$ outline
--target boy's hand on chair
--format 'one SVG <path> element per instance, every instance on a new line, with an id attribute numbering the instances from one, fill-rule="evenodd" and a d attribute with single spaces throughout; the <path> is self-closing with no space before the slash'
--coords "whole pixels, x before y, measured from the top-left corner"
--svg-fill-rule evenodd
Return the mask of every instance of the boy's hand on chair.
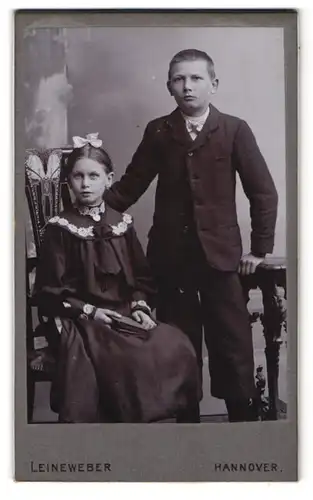
<path id="1" fill-rule="evenodd" d="M 121 316 L 122 315 L 112 310 L 108 309 L 97 308 L 95 313 L 94 318 L 96 320 L 102 321 L 107 324 L 111 324 L 112 323 L 112 319 L 110 318 L 120 318 Z"/>
<path id="2" fill-rule="evenodd" d="M 246 275 L 253 274 L 256 270 L 257 266 L 264 261 L 264 257 L 258 257 L 250 253 L 242 256 L 239 267 L 239 273 L 242 275 Z"/>
<path id="3" fill-rule="evenodd" d="M 149 315 L 142 311 L 138 310 L 132 313 L 132 317 L 139 323 L 147 330 L 149 330 L 155 327 L 156 325 L 156 323 L 151 319 Z"/>

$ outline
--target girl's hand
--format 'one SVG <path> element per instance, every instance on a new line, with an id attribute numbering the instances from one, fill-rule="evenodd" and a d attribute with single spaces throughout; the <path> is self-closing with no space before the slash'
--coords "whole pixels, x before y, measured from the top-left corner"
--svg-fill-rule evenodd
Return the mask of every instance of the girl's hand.
<path id="1" fill-rule="evenodd" d="M 132 317 L 139 323 L 147 330 L 149 330 L 155 327 L 156 325 L 156 323 L 151 319 L 149 315 L 148 316 L 145 312 L 138 310 L 132 313 Z"/>
<path id="2" fill-rule="evenodd" d="M 121 316 L 120 314 L 116 312 L 109 309 L 107 309 L 97 308 L 95 314 L 94 319 L 97 320 L 102 321 L 107 324 L 111 324 L 112 323 L 112 319 L 110 318 L 120 318 Z"/>

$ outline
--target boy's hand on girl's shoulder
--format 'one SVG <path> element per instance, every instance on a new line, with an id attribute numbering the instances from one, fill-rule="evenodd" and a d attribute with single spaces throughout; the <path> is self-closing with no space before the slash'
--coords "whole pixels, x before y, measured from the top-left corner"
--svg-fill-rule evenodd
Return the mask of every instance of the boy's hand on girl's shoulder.
<path id="1" fill-rule="evenodd" d="M 240 262 L 238 272 L 242 275 L 246 275 L 253 274 L 256 270 L 257 266 L 263 262 L 264 261 L 264 257 L 258 257 L 252 254 L 253 253 L 248 253 L 250 254 L 243 255 Z"/>
<path id="2" fill-rule="evenodd" d="M 132 312 L 132 317 L 139 323 L 147 330 L 149 330 L 155 327 L 156 325 L 156 323 L 151 319 L 149 315 L 142 311 L 138 310 L 133 313 Z"/>

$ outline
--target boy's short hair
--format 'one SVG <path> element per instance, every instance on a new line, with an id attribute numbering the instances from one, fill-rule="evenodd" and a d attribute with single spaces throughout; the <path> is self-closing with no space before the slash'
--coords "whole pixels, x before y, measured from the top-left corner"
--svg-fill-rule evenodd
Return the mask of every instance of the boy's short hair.
<path id="1" fill-rule="evenodd" d="M 211 78 L 214 79 L 216 78 L 214 67 L 214 63 L 212 59 L 206 52 L 196 49 L 185 49 L 175 54 L 169 63 L 168 80 L 172 79 L 171 78 L 171 72 L 174 64 L 184 61 L 203 60 L 207 62 L 208 72 Z"/>

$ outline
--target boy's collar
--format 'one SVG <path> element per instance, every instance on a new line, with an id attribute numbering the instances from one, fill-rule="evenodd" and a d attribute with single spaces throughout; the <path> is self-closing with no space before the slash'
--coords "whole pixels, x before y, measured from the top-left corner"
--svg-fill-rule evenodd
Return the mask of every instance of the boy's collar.
<path id="1" fill-rule="evenodd" d="M 208 107 L 204 113 L 202 115 L 198 116 L 191 116 L 187 115 L 181 111 L 182 115 L 185 120 L 185 121 L 193 123 L 204 124 L 209 115 L 210 111 L 210 106 L 208 106 Z"/>
<path id="2" fill-rule="evenodd" d="M 219 120 L 220 112 L 210 103 L 210 111 L 208 116 L 203 126 L 201 133 L 195 141 L 192 141 L 188 132 L 185 125 L 185 121 L 183 117 L 182 113 L 179 107 L 178 107 L 167 117 L 166 122 L 172 131 L 173 137 L 178 141 L 184 144 L 189 143 L 191 146 L 193 148 L 198 146 L 200 140 L 202 143 L 203 138 L 211 135 L 211 133 L 219 127 Z"/>

